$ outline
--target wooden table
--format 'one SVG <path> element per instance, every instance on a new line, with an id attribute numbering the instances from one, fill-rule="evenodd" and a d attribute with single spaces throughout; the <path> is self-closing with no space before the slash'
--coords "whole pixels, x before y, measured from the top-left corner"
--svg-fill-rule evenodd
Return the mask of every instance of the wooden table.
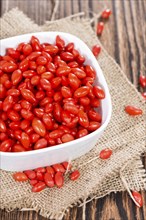
<path id="1" fill-rule="evenodd" d="M 146 1 L 144 0 L 106 0 L 60 0 L 59 10 L 57 12 L 56 19 L 60 18 L 82 11 L 87 11 L 89 10 L 98 13 L 105 8 L 110 8 L 112 11 L 112 15 L 110 19 L 106 24 L 104 32 L 101 38 L 101 41 L 108 52 L 117 62 L 121 67 L 129 79 L 135 85 L 138 90 L 143 92 L 138 83 L 139 74 L 145 71 L 144 63 L 146 63 L 146 57 L 144 53 L 146 50 L 146 43 L 144 34 L 144 28 L 146 16 Z M 145 206 L 141 209 L 137 208 L 129 197 L 127 192 L 123 192 L 115 194 L 113 193 L 105 197 L 91 202 L 86 205 L 86 220 L 142 220 L 146 219 L 146 193 L 142 192 Z M 43 24 L 45 20 L 50 20 L 55 2 L 54 0 L 1 0 L 1 8 L 2 14 L 6 11 L 12 9 L 13 7 L 17 7 L 25 13 L 37 23 L 39 24 Z M 8 213 L 4 211 L 0 211 L 0 220 L 44 220 L 47 219 L 32 211 L 24 211 L 26 212 L 15 211 Z M 70 210 L 64 220 L 81 220 L 82 218 L 83 209 L 76 206 Z M 146 167 L 146 158 L 142 160 Z"/>

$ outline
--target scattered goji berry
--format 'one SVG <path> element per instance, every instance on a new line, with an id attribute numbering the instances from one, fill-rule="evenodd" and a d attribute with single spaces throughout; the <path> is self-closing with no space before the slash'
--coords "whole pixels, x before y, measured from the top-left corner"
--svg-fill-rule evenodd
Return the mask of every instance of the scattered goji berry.
<path id="1" fill-rule="evenodd" d="M 139 78 L 139 82 L 141 86 L 141 87 L 146 88 L 146 76 L 142 75 L 141 74 Z"/>
<path id="2" fill-rule="evenodd" d="M 73 171 L 70 175 L 70 179 L 73 180 L 73 181 L 78 179 L 80 175 L 80 172 L 77 170 Z"/>
<path id="3" fill-rule="evenodd" d="M 99 57 L 98 56 L 101 50 L 101 47 L 99 45 L 95 45 L 92 47 L 92 51 L 95 57 Z"/>
<path id="4" fill-rule="evenodd" d="M 14 173 L 13 176 L 14 180 L 17 181 L 21 181 L 19 182 L 23 181 L 21 182 L 26 181 L 28 180 L 28 179 L 27 175 L 25 173 L 21 172 L 16 172 L 18 173 Z"/>
<path id="5" fill-rule="evenodd" d="M 139 108 L 132 106 L 126 106 L 125 108 L 125 112 L 130 115 L 132 116 L 141 115 L 143 114 L 143 111 Z"/>
<path id="6" fill-rule="evenodd" d="M 142 95 L 146 100 L 146 92 L 143 92 Z"/>
<path id="7" fill-rule="evenodd" d="M 136 202 L 138 207 L 142 207 L 143 206 L 143 202 L 142 197 L 140 193 L 136 191 L 133 191 L 132 194 L 133 197 Z"/>
<path id="8" fill-rule="evenodd" d="M 32 192 L 39 192 L 46 188 L 46 184 L 44 182 L 40 181 L 39 182 L 35 184 L 32 188 Z"/>
<path id="9" fill-rule="evenodd" d="M 61 172 L 57 172 L 55 175 L 54 180 L 57 187 L 60 188 L 63 186 L 64 182 L 64 178 L 62 173 Z"/>
<path id="10" fill-rule="evenodd" d="M 104 23 L 102 22 L 98 22 L 97 27 L 97 31 L 96 32 L 99 37 L 102 33 L 104 28 Z"/>
<path id="11" fill-rule="evenodd" d="M 110 9 L 106 9 L 102 12 L 101 17 L 101 18 L 106 19 L 108 19 L 110 17 L 111 13 L 112 13 Z"/>
<path id="12" fill-rule="evenodd" d="M 105 159 L 106 159 L 110 158 L 112 154 L 112 150 L 107 148 L 108 149 L 104 149 L 100 152 L 99 157 L 100 158 L 104 160 Z"/>

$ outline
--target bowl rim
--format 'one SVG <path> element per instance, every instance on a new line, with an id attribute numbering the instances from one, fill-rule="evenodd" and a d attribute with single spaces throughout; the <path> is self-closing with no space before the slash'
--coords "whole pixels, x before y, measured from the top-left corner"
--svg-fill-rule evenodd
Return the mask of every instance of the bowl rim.
<path id="1" fill-rule="evenodd" d="M 38 150 L 34 150 L 22 152 L 0 152 L 1 157 L 2 156 L 9 157 L 25 156 L 35 154 L 43 153 L 47 152 L 49 153 L 50 151 L 57 150 L 63 148 L 67 148 L 69 144 L 70 145 L 73 145 L 88 140 L 92 138 L 96 135 L 103 131 L 107 126 L 111 118 L 112 110 L 111 98 L 106 80 L 105 79 L 103 72 L 101 69 L 100 64 L 99 66 L 98 62 L 89 48 L 81 39 L 72 34 L 64 32 L 54 31 L 50 31 L 46 32 L 38 32 L 25 34 L 11 37 L 7 38 L 1 40 L 1 44 L 5 44 L 6 42 L 10 40 L 14 40 L 17 38 L 28 37 L 35 36 L 39 38 L 41 35 L 45 35 L 54 34 L 55 36 L 60 35 L 74 38 L 75 39 L 83 44 L 89 54 L 90 58 L 94 61 L 100 70 L 101 74 L 102 72 L 102 77 L 104 78 L 106 89 L 106 96 L 108 104 L 108 111 L 107 116 L 104 123 L 98 129 L 91 133 L 81 138 L 76 139 L 70 142 L 64 143 L 57 145 L 52 146 L 45 148 L 40 149 Z"/>

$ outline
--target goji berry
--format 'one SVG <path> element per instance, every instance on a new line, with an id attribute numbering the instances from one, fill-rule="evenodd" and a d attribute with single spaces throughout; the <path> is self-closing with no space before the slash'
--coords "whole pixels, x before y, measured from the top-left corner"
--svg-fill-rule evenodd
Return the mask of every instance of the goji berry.
<path id="1" fill-rule="evenodd" d="M 108 149 L 104 149 L 100 152 L 99 157 L 104 160 L 105 159 L 106 159 L 110 158 L 112 154 L 112 150 L 107 148 Z"/>
<path id="2" fill-rule="evenodd" d="M 95 45 L 92 47 L 92 51 L 95 57 L 97 57 L 99 54 L 101 50 L 101 47 L 99 45 Z"/>
<path id="3" fill-rule="evenodd" d="M 53 178 L 51 174 L 47 172 L 47 173 L 44 174 L 44 181 L 47 186 L 51 188 L 52 186 L 53 188 L 55 184 Z"/>
<path id="4" fill-rule="evenodd" d="M 28 180 L 28 179 L 27 175 L 23 172 L 16 172 L 18 173 L 14 173 L 13 176 L 14 180 L 17 181 L 21 181 L 19 182 L 23 181 L 21 182 L 26 181 Z"/>
<path id="5" fill-rule="evenodd" d="M 139 82 L 141 86 L 141 87 L 146 88 L 146 76 L 142 75 L 141 74 L 139 78 Z"/>
<path id="6" fill-rule="evenodd" d="M 40 181 L 39 182 L 35 184 L 32 188 L 32 192 L 39 192 L 46 188 L 46 184 L 44 182 Z"/>
<path id="7" fill-rule="evenodd" d="M 143 111 L 139 108 L 132 106 L 126 106 L 125 108 L 125 112 L 130 115 L 132 116 L 141 115 L 142 115 Z"/>
<path id="8" fill-rule="evenodd" d="M 136 201 L 138 207 L 142 207 L 143 206 L 143 202 L 142 197 L 140 193 L 136 191 L 134 191 L 132 192 L 132 196 L 133 196 L 135 201 Z"/>
<path id="9" fill-rule="evenodd" d="M 101 18 L 106 19 L 108 19 L 109 18 L 111 14 L 111 10 L 110 9 L 106 9 L 102 12 L 101 17 Z"/>
<path id="10" fill-rule="evenodd" d="M 70 179 L 74 181 L 78 179 L 80 175 L 80 172 L 77 170 L 73 171 L 70 175 Z"/>
<path id="11" fill-rule="evenodd" d="M 103 31 L 104 27 L 104 23 L 103 22 L 99 22 L 97 25 L 97 35 L 101 35 Z"/>
<path id="12" fill-rule="evenodd" d="M 55 175 L 54 180 L 57 187 L 60 188 L 63 186 L 64 182 L 64 178 L 61 172 L 57 172 Z"/>

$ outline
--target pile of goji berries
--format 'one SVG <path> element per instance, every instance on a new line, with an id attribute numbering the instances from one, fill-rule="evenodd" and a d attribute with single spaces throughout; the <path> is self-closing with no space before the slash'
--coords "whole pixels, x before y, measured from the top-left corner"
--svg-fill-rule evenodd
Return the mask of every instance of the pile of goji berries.
<path id="1" fill-rule="evenodd" d="M 18 172 L 13 174 L 13 178 L 17 181 L 22 182 L 30 180 L 29 181 L 29 182 L 32 187 L 32 192 L 39 192 L 46 188 L 47 187 L 51 188 L 55 186 L 56 186 L 59 188 L 61 188 L 63 186 L 64 182 L 64 175 L 66 171 L 69 171 L 70 173 L 69 178 L 74 181 L 75 180 L 79 178 L 80 174 L 78 170 L 71 171 L 72 166 L 68 162 L 64 162 L 61 164 L 55 164 L 51 166 L 45 167 L 41 167 L 34 170 L 29 170 L 22 172 Z"/>
<path id="2" fill-rule="evenodd" d="M 29 170 L 22 172 L 18 172 L 13 174 L 13 178 L 17 181 L 22 182 L 30 180 L 29 181 L 29 182 L 32 187 L 32 192 L 39 192 L 46 188 L 47 187 L 51 188 L 55 186 L 56 186 L 59 188 L 61 188 L 63 186 L 64 182 L 64 176 L 66 172 L 69 172 L 69 178 L 74 181 L 78 179 L 80 177 L 80 173 L 77 169 L 72 171 L 72 167 L 71 163 L 65 162 L 64 162 L 60 164 L 55 164 L 51 166 L 43 167 L 38 168 L 34 170 Z M 112 150 L 107 148 L 108 149 L 103 149 L 99 154 L 99 158 L 103 160 L 110 158 L 112 154 Z"/>
<path id="3" fill-rule="evenodd" d="M 72 171 L 72 167 L 71 163 L 65 162 L 64 162 L 60 164 L 55 164 L 51 166 L 45 167 L 41 167 L 34 170 L 29 170 L 22 172 L 18 172 L 13 174 L 13 177 L 15 181 L 23 182 L 25 181 L 29 181 L 29 182 L 32 187 L 32 192 L 39 192 L 43 190 L 47 187 L 52 188 L 56 186 L 59 188 L 60 188 L 63 186 L 64 182 L 64 176 L 66 172 L 69 172 L 69 179 L 73 181 L 77 180 L 80 176 L 80 174 L 79 170 L 76 170 Z M 136 191 L 133 191 L 130 193 L 135 203 L 139 208 L 143 206 L 143 201 L 142 197 L 140 193 Z M 108 148 L 104 149 L 99 153 L 99 158 L 103 160 L 109 159 L 110 158 L 112 154 L 112 150 Z"/>
<path id="4" fill-rule="evenodd" d="M 99 86 L 92 86 L 97 73 L 95 71 L 90 65 L 84 65 L 85 58 L 74 48 L 74 43 L 69 43 L 65 46 L 65 41 L 59 36 L 57 36 L 54 44 L 42 43 L 35 37 L 33 35 L 29 43 L 20 43 L 16 49 L 12 48 L 8 48 L 5 55 L 0 57 L 0 88 L 1 92 L 0 97 L 1 98 L 0 105 L 0 139 L 2 142 L 0 145 L 0 151 L 9 152 L 18 152 L 35 150 L 44 148 L 71 141 L 75 139 L 80 138 L 94 131 L 100 127 L 103 116 L 93 109 L 100 107 L 101 100 L 105 98 L 104 90 Z"/>

